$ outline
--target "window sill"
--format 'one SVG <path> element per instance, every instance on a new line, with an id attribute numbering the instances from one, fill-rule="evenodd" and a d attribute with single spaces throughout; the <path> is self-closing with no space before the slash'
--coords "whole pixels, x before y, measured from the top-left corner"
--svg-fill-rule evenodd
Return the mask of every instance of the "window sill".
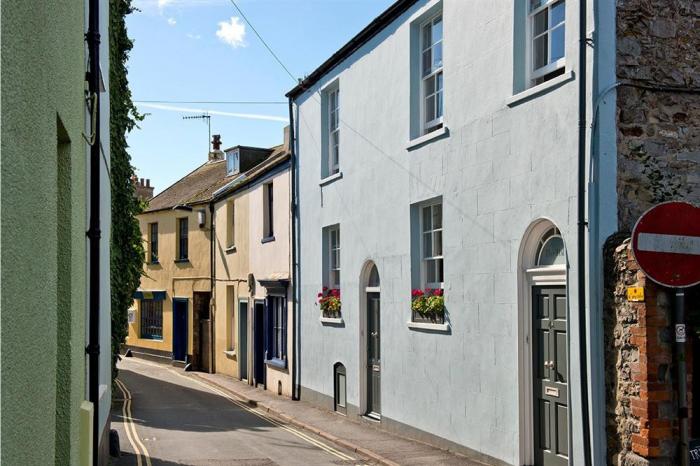
<path id="1" fill-rule="evenodd" d="M 445 136 L 449 136 L 449 129 L 443 125 L 442 127 L 424 135 L 413 139 L 409 141 L 406 147 L 407 150 L 410 151 L 420 146 L 438 138 Z"/>
<path id="2" fill-rule="evenodd" d="M 344 321 L 342 317 L 338 318 L 333 318 L 320 316 L 319 320 L 322 325 L 337 326 L 344 326 Z"/>
<path id="3" fill-rule="evenodd" d="M 180 264 L 190 263 L 190 260 L 188 259 L 177 259 L 173 261 L 176 263 L 182 263 Z"/>
<path id="4" fill-rule="evenodd" d="M 407 325 L 409 329 L 423 331 L 438 333 L 451 333 L 451 328 L 449 323 L 438 324 L 430 323 L 423 323 L 408 321 Z"/>
<path id="5" fill-rule="evenodd" d="M 227 254 L 231 254 L 236 252 L 236 246 L 234 245 L 235 246 L 231 246 L 225 249 L 225 253 Z"/>
<path id="6" fill-rule="evenodd" d="M 261 243 L 263 244 L 275 241 L 275 237 L 273 236 L 269 236 L 261 239 Z"/>
<path id="7" fill-rule="evenodd" d="M 159 261 L 152 261 L 148 263 L 147 264 L 147 265 L 152 266 L 159 266 L 161 265 Z"/>
<path id="8" fill-rule="evenodd" d="M 540 84 L 514 95 L 506 100 L 506 104 L 509 108 L 515 106 L 531 98 L 545 93 L 554 88 L 574 79 L 574 75 L 573 71 L 568 71 L 563 74 L 543 83 Z"/>
<path id="9" fill-rule="evenodd" d="M 235 350 L 226 350 L 228 351 L 223 351 L 223 352 L 226 356 L 230 358 L 234 358 L 236 357 L 236 353 Z"/>
<path id="10" fill-rule="evenodd" d="M 343 175 L 343 173 L 339 171 L 320 180 L 319 185 L 321 187 L 328 185 L 339 179 L 342 179 Z"/>
<path id="11" fill-rule="evenodd" d="M 287 361 L 284 359 L 272 358 L 274 359 L 265 360 L 265 364 L 269 367 L 271 367 L 279 369 L 286 369 L 287 367 Z"/>
<path id="12" fill-rule="evenodd" d="M 161 338 L 151 337 L 140 336 L 139 339 L 144 340 L 155 342 L 159 342 L 161 343 L 164 341 L 162 337 Z"/>

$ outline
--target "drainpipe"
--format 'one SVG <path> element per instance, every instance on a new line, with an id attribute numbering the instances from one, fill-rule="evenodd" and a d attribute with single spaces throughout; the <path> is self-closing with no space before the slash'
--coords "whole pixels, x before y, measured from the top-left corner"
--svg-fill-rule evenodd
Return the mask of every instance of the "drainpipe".
<path id="1" fill-rule="evenodd" d="M 215 309 L 216 305 L 215 294 L 216 272 L 215 267 L 215 234 L 214 211 L 214 203 L 212 200 L 209 204 L 210 224 L 211 225 L 210 232 L 210 304 L 209 302 L 210 310 L 210 361 L 209 372 L 214 374 L 215 354 Z"/>
<path id="2" fill-rule="evenodd" d="M 97 465 L 99 457 L 99 368 L 100 346 L 100 243 L 101 239 L 100 222 L 100 149 L 101 145 L 100 134 L 100 35 L 99 0 L 89 0 L 89 7 L 88 30 L 85 37 L 88 46 L 89 66 L 87 76 L 89 94 L 92 100 L 91 113 L 91 128 L 93 133 L 90 142 L 90 183 L 89 192 L 90 197 L 89 228 L 86 234 L 89 239 L 89 332 L 87 350 L 89 362 L 89 377 L 88 384 L 89 400 L 93 405 L 92 454 L 93 465 Z"/>
<path id="3" fill-rule="evenodd" d="M 590 421 L 588 391 L 587 327 L 586 322 L 586 250 L 585 246 L 587 225 L 586 216 L 586 113 L 587 100 L 586 96 L 587 86 L 586 78 L 587 72 L 587 0 L 579 0 L 579 60 L 578 73 L 579 93 L 578 162 L 578 196 L 577 215 L 578 219 L 577 240 L 577 265 L 578 269 L 577 278 L 579 330 L 579 346 L 580 360 L 583 441 L 584 464 L 587 466 L 591 465 Z"/>
<path id="4" fill-rule="evenodd" d="M 292 226 L 292 268 L 291 272 L 293 301 L 292 304 L 292 363 L 293 367 L 292 374 L 292 400 L 300 400 L 299 378 L 300 370 L 298 366 L 299 357 L 297 347 L 297 339 L 298 327 L 297 317 L 299 310 L 299 305 L 297 295 L 298 288 L 297 261 L 297 222 L 296 218 L 297 206 L 296 156 L 293 105 L 293 101 L 291 97 L 289 99 L 289 119 L 290 123 L 289 138 L 291 166 L 292 201 L 290 205 Z"/>

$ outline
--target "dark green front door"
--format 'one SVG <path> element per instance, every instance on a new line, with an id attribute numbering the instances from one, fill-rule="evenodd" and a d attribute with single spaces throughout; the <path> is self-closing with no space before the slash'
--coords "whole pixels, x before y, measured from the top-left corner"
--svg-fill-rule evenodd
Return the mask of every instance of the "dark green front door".
<path id="1" fill-rule="evenodd" d="M 368 385 L 368 393 L 367 414 L 373 417 L 380 418 L 381 408 L 380 373 L 381 370 L 380 357 L 380 300 L 379 293 L 373 293 L 369 292 L 367 296 L 367 366 L 368 373 L 367 377 Z"/>
<path id="2" fill-rule="evenodd" d="M 534 421 L 535 465 L 556 466 L 568 464 L 568 356 L 566 287 L 533 287 L 533 331 Z"/>

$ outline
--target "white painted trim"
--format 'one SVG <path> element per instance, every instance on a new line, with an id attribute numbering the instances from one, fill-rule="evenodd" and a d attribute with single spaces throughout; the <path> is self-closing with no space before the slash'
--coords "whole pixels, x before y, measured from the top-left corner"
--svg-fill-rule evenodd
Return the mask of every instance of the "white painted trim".
<path id="1" fill-rule="evenodd" d="M 533 411 L 534 399 L 532 379 L 533 370 L 531 337 L 532 325 L 532 286 L 567 286 L 567 265 L 560 265 L 541 267 L 536 266 L 536 256 L 541 237 L 556 224 L 548 219 L 539 219 L 532 223 L 524 234 L 520 246 L 518 258 L 518 381 L 519 400 L 518 404 L 519 414 L 519 465 L 527 465 L 534 464 L 534 415 Z M 572 427 L 572 417 L 569 413 L 568 428 L 570 434 Z M 570 345 L 569 325 L 567 323 L 567 343 Z M 571 387 L 567 403 L 571 408 Z M 567 322 L 570 317 L 567 301 Z M 572 379 L 569 374 L 568 380 Z"/>
<path id="2" fill-rule="evenodd" d="M 236 355 L 236 351 L 234 350 L 227 350 L 222 352 L 229 357 L 235 357 Z"/>
<path id="3" fill-rule="evenodd" d="M 420 330 L 426 330 L 434 332 L 446 333 L 450 331 L 451 327 L 449 323 L 437 324 L 408 321 L 407 325 L 409 329 Z"/>
<path id="4" fill-rule="evenodd" d="M 366 288 L 365 286 L 365 292 L 368 293 L 380 293 L 380 287 L 371 287 L 367 286 Z"/>
<path id="5" fill-rule="evenodd" d="M 320 180 L 319 185 L 320 186 L 322 187 L 327 185 L 339 179 L 342 179 L 343 175 L 342 171 L 338 171 L 340 172 L 335 173 Z"/>
<path id="6" fill-rule="evenodd" d="M 407 144 L 405 149 L 409 151 L 417 147 L 449 133 L 448 129 L 444 124 L 443 126 L 431 132 L 413 139 L 411 139 Z"/>
<path id="7" fill-rule="evenodd" d="M 320 318 L 319 316 L 319 322 L 323 325 L 340 325 L 344 324 L 344 320 L 341 318 L 330 318 L 321 316 Z"/>
<path id="8" fill-rule="evenodd" d="M 572 80 L 575 78 L 574 72 L 570 70 L 563 74 L 540 84 L 529 88 L 526 90 L 512 96 L 506 99 L 506 106 L 511 107 L 515 106 L 532 97 L 546 92 L 555 87 Z"/>

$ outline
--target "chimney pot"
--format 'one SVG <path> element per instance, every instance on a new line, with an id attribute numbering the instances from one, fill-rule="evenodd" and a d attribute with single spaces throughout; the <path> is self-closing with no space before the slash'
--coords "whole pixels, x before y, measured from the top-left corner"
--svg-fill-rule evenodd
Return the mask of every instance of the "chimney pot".
<path id="1" fill-rule="evenodd" d="M 150 179 L 146 179 L 146 186 L 149 187 L 150 187 Z"/>

